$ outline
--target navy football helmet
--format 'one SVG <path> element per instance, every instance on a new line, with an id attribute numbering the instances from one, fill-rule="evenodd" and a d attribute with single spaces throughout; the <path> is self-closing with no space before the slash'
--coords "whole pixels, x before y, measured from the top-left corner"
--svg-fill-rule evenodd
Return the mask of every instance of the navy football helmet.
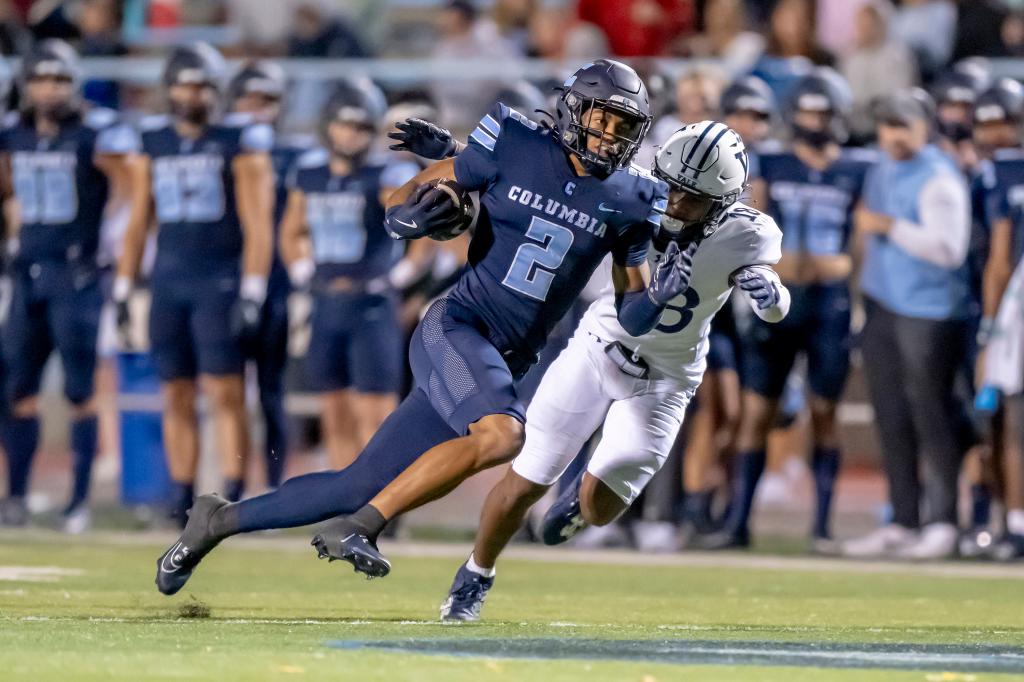
<path id="1" fill-rule="evenodd" d="M 79 55 L 68 43 L 58 39 L 46 39 L 35 45 L 23 59 L 21 67 L 20 80 L 23 91 L 32 80 L 44 78 L 54 78 L 68 82 L 72 85 L 73 94 L 64 100 L 45 104 L 33 102 L 26 93 L 23 97 L 23 110 L 27 115 L 38 109 L 46 109 L 44 113 L 60 119 L 73 115 L 80 110 L 81 103 L 80 96 L 81 72 Z M 10 78 L 7 79 L 6 93 L 10 91 Z"/>
<path id="2" fill-rule="evenodd" d="M 340 81 L 322 110 L 321 119 L 321 134 L 325 143 L 332 153 L 356 164 L 361 163 L 368 153 L 373 139 L 368 140 L 364 146 L 350 149 L 339 147 L 332 138 L 330 128 L 332 123 L 345 123 L 354 125 L 374 133 L 378 132 L 386 110 L 386 100 L 380 89 L 371 81 L 366 79 Z"/>
<path id="3" fill-rule="evenodd" d="M 200 42 L 175 48 L 167 59 L 162 76 L 162 82 L 170 102 L 170 109 L 174 115 L 197 125 L 204 125 L 214 114 L 224 82 L 226 67 L 225 61 L 218 51 L 207 43 Z M 192 99 L 177 102 L 169 92 L 174 86 L 201 86 L 204 91 L 201 101 Z"/>
<path id="4" fill-rule="evenodd" d="M 275 62 L 262 60 L 253 60 L 248 62 L 233 76 L 228 85 L 227 92 L 229 101 L 232 102 L 246 95 L 258 94 L 272 100 L 278 101 L 283 98 L 287 85 L 287 76 L 281 65 Z"/>
<path id="5" fill-rule="evenodd" d="M 981 124 L 993 122 L 1006 122 L 1016 124 L 1024 123 L 1024 86 L 1017 80 L 1010 78 L 1001 78 L 979 95 L 974 105 L 974 124 Z"/>
<path id="6" fill-rule="evenodd" d="M 760 77 L 749 75 L 740 78 L 729 85 L 722 93 L 720 100 L 720 106 L 723 116 L 728 116 L 741 112 L 753 112 L 767 119 L 774 117 L 777 112 L 777 106 L 774 94 L 770 88 Z"/>
<path id="7" fill-rule="evenodd" d="M 580 68 L 563 83 L 557 104 L 554 128 L 564 148 L 577 156 L 589 171 L 605 175 L 628 165 L 638 149 L 651 124 L 650 104 L 646 87 L 635 71 L 627 65 L 607 59 L 599 59 Z M 603 128 L 591 128 L 590 121 L 595 111 L 602 111 L 620 118 L 622 122 L 615 133 L 609 133 Z M 590 150 L 588 142 L 591 136 L 602 141 L 596 151 Z"/>
<path id="8" fill-rule="evenodd" d="M 849 136 L 848 121 L 852 106 L 853 97 L 848 84 L 839 73 L 829 67 L 817 67 L 809 74 L 801 78 L 792 88 L 787 108 L 787 114 L 794 138 L 815 147 L 822 147 L 830 143 L 844 144 Z M 813 129 L 797 124 L 795 120 L 796 113 L 802 111 L 828 114 L 828 123 L 823 129 Z"/>

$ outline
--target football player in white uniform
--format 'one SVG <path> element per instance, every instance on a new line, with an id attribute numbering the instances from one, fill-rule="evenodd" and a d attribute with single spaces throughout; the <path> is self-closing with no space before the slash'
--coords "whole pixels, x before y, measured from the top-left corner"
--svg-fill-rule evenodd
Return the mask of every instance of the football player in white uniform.
<path id="1" fill-rule="evenodd" d="M 473 553 L 458 572 L 440 614 L 446 620 L 477 620 L 487 591 L 493 583 L 496 558 L 522 523 L 529 508 L 556 482 L 592 434 L 604 424 L 602 437 L 584 472 L 562 494 L 545 516 L 543 534 L 546 544 L 563 543 L 586 525 L 607 525 L 625 511 L 664 462 L 682 424 L 684 412 L 703 376 L 711 320 L 737 285 L 743 291 L 756 315 L 769 322 L 779 322 L 788 312 L 790 296 L 771 266 L 781 257 L 781 233 L 772 218 L 738 202 L 747 181 L 748 158 L 742 139 L 724 123 L 706 121 L 685 126 L 666 141 L 655 158 L 653 174 L 670 186 L 669 200 L 648 257 L 654 262 L 673 255 L 680 248 L 693 254 L 689 288 L 669 304 L 654 332 L 632 338 L 617 321 L 614 291 L 610 285 L 586 312 L 568 346 L 547 371 L 527 411 L 525 445 L 502 480 L 492 489 L 485 503 Z M 447 130 L 411 119 L 393 137 L 403 143 L 396 146 L 429 156 L 459 151 Z"/>

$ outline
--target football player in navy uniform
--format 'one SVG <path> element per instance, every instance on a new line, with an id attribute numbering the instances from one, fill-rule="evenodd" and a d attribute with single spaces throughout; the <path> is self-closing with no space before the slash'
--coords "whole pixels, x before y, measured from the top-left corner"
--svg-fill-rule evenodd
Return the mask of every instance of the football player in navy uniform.
<path id="1" fill-rule="evenodd" d="M 153 357 L 162 385 L 164 399 L 163 436 L 172 478 L 177 488 L 174 508 L 180 521 L 191 504 L 199 444 L 196 405 L 196 377 L 201 377 L 219 438 L 227 496 L 236 500 L 241 496 L 248 444 L 243 375 L 244 363 L 243 342 L 258 334 L 272 253 L 273 172 L 268 154 L 273 138 L 272 128 L 264 124 L 232 126 L 215 123 L 224 60 L 211 46 L 200 44 L 174 49 L 165 66 L 163 80 L 170 104 L 171 115 L 145 121 L 142 133 L 142 158 L 137 171 L 152 205 L 158 230 L 156 255 L 151 278 L 152 302 L 148 327 Z M 126 302 L 139 268 L 149 220 L 141 219 L 129 225 L 114 291 L 122 323 L 127 315 Z"/>
<path id="2" fill-rule="evenodd" d="M 39 439 L 38 392 L 43 369 L 52 350 L 58 350 L 65 374 L 65 395 L 73 406 L 71 441 L 74 458 L 74 482 L 71 499 L 65 510 L 65 528 L 70 531 L 83 531 L 89 524 L 87 501 L 93 459 L 96 452 L 96 412 L 92 401 L 96 356 L 96 339 L 102 302 L 96 256 L 103 213 L 109 201 L 111 178 L 127 176 L 128 159 L 138 150 L 138 137 L 109 110 L 83 110 L 78 56 L 69 45 L 57 40 L 44 40 L 26 56 L 22 69 L 24 104 L 16 123 L 4 130 L 1 141 L 5 192 L 15 200 L 19 222 L 11 236 L 9 270 L 13 284 L 13 295 L 4 340 L 8 374 L 6 391 L 11 401 L 11 415 L 3 434 L 8 459 L 10 492 L 6 520 L 25 521 L 25 498 L 31 464 Z"/>
<path id="3" fill-rule="evenodd" d="M 260 403 L 265 426 L 266 483 L 271 489 L 279 486 L 283 477 L 288 443 L 287 416 L 284 409 L 284 375 L 288 353 L 288 298 L 291 291 L 287 272 L 275 247 L 259 332 L 248 350 L 256 366 Z M 247 122 L 245 118 L 277 128 L 283 113 L 283 100 L 288 84 L 284 69 L 277 63 L 262 60 L 248 62 L 237 72 L 228 85 L 228 97 L 232 122 L 243 125 Z M 275 183 L 275 198 L 273 220 L 275 234 L 283 216 L 287 199 L 286 178 L 299 157 L 312 146 L 313 141 L 307 137 L 296 135 L 283 136 L 275 130 L 274 145 L 270 151 Z"/>
<path id="4" fill-rule="evenodd" d="M 872 156 L 859 151 L 842 149 L 851 98 L 847 85 L 835 71 L 822 67 L 795 83 L 788 111 L 793 147 L 788 151 L 760 156 L 760 178 L 752 183 L 752 203 L 774 218 L 783 232 L 782 257 L 776 269 L 793 296 L 790 315 L 779 325 L 768 325 L 754 319 L 743 339 L 742 377 L 744 388 L 741 421 L 737 437 L 732 500 L 724 529 L 694 543 L 701 548 L 746 547 L 749 543 L 748 520 L 757 483 L 765 468 L 767 436 L 773 425 L 785 384 L 798 352 L 807 355 L 813 449 L 811 464 L 816 490 L 817 508 L 812 530 L 812 542 L 822 548 L 829 536 L 828 520 L 834 484 L 841 463 L 835 412 L 849 369 L 850 305 L 848 283 L 853 263 L 849 252 L 852 218 Z"/>
<path id="5" fill-rule="evenodd" d="M 304 525 L 349 512 L 339 533 L 313 539 L 321 555 L 347 560 L 367 575 L 387 575 L 391 564 L 376 550 L 375 539 L 390 518 L 448 493 L 473 473 L 512 459 L 522 445 L 524 411 L 514 390 L 514 379 L 529 369 L 552 327 L 572 304 L 606 254 L 613 254 L 617 315 L 626 330 L 637 335 L 653 328 L 669 300 L 686 289 L 692 269 L 692 250 L 669 252 L 650 277 L 644 254 L 667 201 L 667 186 L 629 164 L 651 121 L 645 86 L 632 69 L 616 62 L 600 59 L 576 71 L 563 85 L 554 126 L 541 126 L 499 103 L 485 116 L 456 157 L 433 164 L 391 196 L 384 225 L 396 238 L 450 237 L 464 207 L 460 189 L 435 187 L 432 181 L 454 181 L 462 191 L 480 191 L 481 205 L 470 255 L 470 266 L 450 293 L 432 304 L 414 335 L 409 354 L 417 384 L 352 465 L 341 471 L 317 473 L 288 480 L 275 492 L 231 505 L 215 495 L 198 497 L 183 535 L 158 560 L 156 584 L 165 595 L 179 591 L 201 559 L 226 536 L 258 529 Z M 716 135 L 710 135 L 693 150 L 696 157 L 711 155 Z"/>
<path id="6" fill-rule="evenodd" d="M 18 121 L 3 131 L 1 142 L 5 193 L 15 198 L 19 222 L 11 236 L 9 271 L 13 284 L 13 295 L 3 343 L 8 370 L 7 390 L 12 412 L 4 430 L 4 443 L 8 458 L 10 494 L 4 518 L 9 522 L 26 522 L 24 502 L 32 457 L 39 441 L 38 395 L 43 367 L 54 349 L 60 354 L 65 376 L 64 394 L 72 405 L 71 442 L 74 476 L 71 498 L 64 511 L 65 530 L 79 533 L 89 525 L 87 502 L 92 464 L 97 448 L 97 418 L 93 402 L 97 336 L 102 299 L 96 258 L 103 214 L 108 202 L 112 177 L 127 177 L 128 158 L 138 150 L 138 135 L 119 122 L 116 113 L 106 109 L 84 110 L 80 96 L 80 75 L 77 54 L 62 40 L 44 40 L 25 57 L 22 67 L 23 106 Z"/>
<path id="7" fill-rule="evenodd" d="M 421 170 L 413 162 L 382 162 L 369 155 L 384 112 L 384 96 L 371 82 L 341 82 L 327 103 L 321 119 L 325 148 L 305 154 L 293 169 L 289 177 L 287 207 L 281 227 L 281 250 L 296 287 L 313 289 L 312 333 L 306 359 L 310 387 L 321 393 L 322 430 L 332 468 L 342 469 L 351 463 L 397 404 L 403 374 L 403 335 L 398 325 L 396 293 L 389 278 L 403 256 L 403 244 L 391 238 L 384 228 L 384 200 Z"/>

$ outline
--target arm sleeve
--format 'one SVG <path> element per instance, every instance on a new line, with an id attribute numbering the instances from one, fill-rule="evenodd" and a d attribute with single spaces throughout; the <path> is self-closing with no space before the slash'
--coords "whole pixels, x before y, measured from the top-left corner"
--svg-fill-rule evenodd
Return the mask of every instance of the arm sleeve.
<path id="1" fill-rule="evenodd" d="M 392 163 L 385 167 L 380 177 L 380 186 L 383 188 L 395 188 L 400 187 L 417 175 L 419 168 L 416 164 L 409 162 Z"/>
<path id="2" fill-rule="evenodd" d="M 502 140 L 502 134 L 508 118 L 509 107 L 497 102 L 480 121 L 469 137 L 467 147 L 455 157 L 455 175 L 458 183 L 469 190 L 483 191 L 495 181 L 498 175 L 497 150 Z"/>
<path id="3" fill-rule="evenodd" d="M 964 181 L 950 173 L 944 173 L 929 180 L 922 189 L 918 201 L 918 211 L 919 223 L 903 220 L 895 220 L 889 233 L 889 239 L 910 255 L 938 266 L 952 269 L 960 266 L 966 258 L 970 239 L 970 201 Z"/>
<path id="4" fill-rule="evenodd" d="M 269 152 L 273 146 L 274 142 L 274 132 L 270 125 L 264 124 L 253 124 L 245 127 L 242 131 L 239 140 L 240 149 L 245 153 L 262 153 Z"/>

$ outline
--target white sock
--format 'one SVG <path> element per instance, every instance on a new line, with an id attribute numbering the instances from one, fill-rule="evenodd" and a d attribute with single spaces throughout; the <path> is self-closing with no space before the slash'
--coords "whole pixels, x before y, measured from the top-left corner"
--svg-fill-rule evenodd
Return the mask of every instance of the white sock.
<path id="1" fill-rule="evenodd" d="M 466 563 L 467 569 L 486 578 L 493 578 L 496 572 L 495 567 L 488 568 L 480 567 L 475 561 L 472 552 Z"/>
<path id="2" fill-rule="evenodd" d="M 1024 535 L 1024 509 L 1012 509 L 1007 512 L 1006 519 L 1007 530 L 1011 533 L 1019 535 Z"/>

